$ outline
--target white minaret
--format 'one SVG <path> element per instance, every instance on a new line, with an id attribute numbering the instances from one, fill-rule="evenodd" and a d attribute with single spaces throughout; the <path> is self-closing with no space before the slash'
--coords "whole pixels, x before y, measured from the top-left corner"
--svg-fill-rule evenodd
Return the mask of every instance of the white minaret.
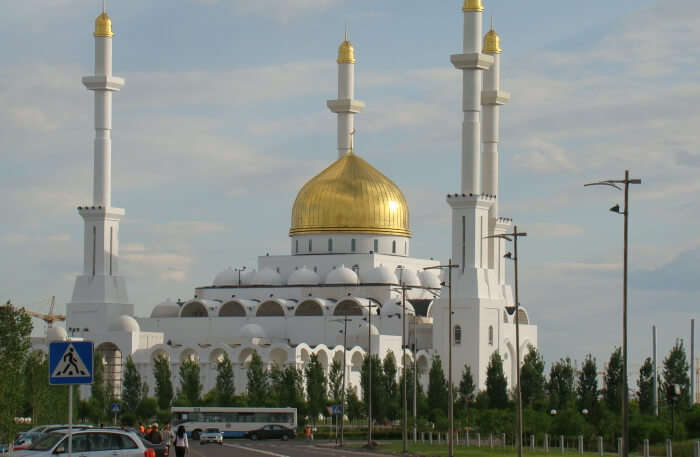
<path id="1" fill-rule="evenodd" d="M 482 54 L 482 24 L 483 6 L 481 0 L 465 0 L 463 8 L 464 16 L 463 47 L 463 54 L 451 55 L 451 61 L 456 68 L 462 70 L 463 76 L 463 98 L 462 107 L 464 115 L 462 135 L 461 193 L 477 195 L 482 193 L 480 174 L 481 170 L 481 139 L 480 116 L 482 83 L 483 71 L 489 68 L 493 61 L 492 56 Z"/>
<path id="2" fill-rule="evenodd" d="M 354 99 L 354 67 L 356 61 L 354 55 L 354 47 L 347 39 L 347 32 L 344 40 L 339 47 L 337 63 L 338 63 L 338 98 L 335 100 L 327 100 L 327 106 L 332 112 L 337 114 L 337 140 L 338 158 L 341 158 L 352 150 L 352 136 L 354 132 L 354 115 L 362 110 L 365 105 L 363 102 Z"/>
<path id="3" fill-rule="evenodd" d="M 93 200 L 92 205 L 77 207 L 85 222 L 84 239 L 84 266 L 82 275 L 76 278 L 72 300 L 67 306 L 68 318 L 67 328 L 77 337 L 87 332 L 95 332 L 108 325 L 113 317 L 123 314 L 133 314 L 133 305 L 129 305 L 125 281 L 119 274 L 118 258 L 119 248 L 118 236 L 119 222 L 125 213 L 123 209 L 111 207 L 111 147 L 112 93 L 120 90 L 124 84 L 124 79 L 112 75 L 112 21 L 104 10 L 95 21 L 95 74 L 81 79 L 85 87 L 94 92 L 94 122 L 95 126 L 94 157 Z"/>

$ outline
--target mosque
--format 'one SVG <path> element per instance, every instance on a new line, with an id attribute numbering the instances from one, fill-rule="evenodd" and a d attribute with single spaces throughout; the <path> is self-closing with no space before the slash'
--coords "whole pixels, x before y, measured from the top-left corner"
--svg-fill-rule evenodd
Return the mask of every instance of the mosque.
<path id="1" fill-rule="evenodd" d="M 119 396 L 124 362 L 131 355 L 144 380 L 153 388 L 153 362 L 158 356 L 170 359 L 175 387 L 179 386 L 178 367 L 187 359 L 198 361 L 205 393 L 215 385 L 217 363 L 226 353 L 233 363 L 237 393 L 245 391 L 246 369 L 255 350 L 267 364 L 304 366 L 315 353 L 326 371 L 334 359 L 344 364 L 348 381 L 359 393 L 361 361 L 368 351 L 383 358 L 392 351 L 398 364 L 415 363 L 424 387 L 432 357 L 439 354 L 446 370 L 451 343 L 452 377 L 457 384 L 465 364 L 470 365 L 477 387 L 484 390 L 488 360 L 494 351 L 501 353 L 509 385 L 515 377 L 516 323 L 519 319 L 521 359 L 529 345 L 537 346 L 537 329 L 522 306 L 515 314 L 512 289 L 506 279 L 506 240 L 489 236 L 512 232 L 512 221 L 499 215 L 498 172 L 499 114 L 510 95 L 500 88 L 500 38 L 493 29 L 482 35 L 483 0 L 465 0 L 463 6 L 464 25 L 463 52 L 451 56 L 452 65 L 463 73 L 463 115 L 460 187 L 445 198 L 453 213 L 451 227 L 445 227 L 445 239 L 451 239 L 451 262 L 411 257 L 409 205 L 398 186 L 353 150 L 354 118 L 366 105 L 354 97 L 355 49 L 347 39 L 338 48 L 338 95 L 326 105 L 337 117 L 337 159 L 300 188 L 291 212 L 290 254 L 259 256 L 256 269 L 225 269 L 208 284 L 195 288 L 191 300 L 159 303 L 147 317 L 135 316 L 119 266 L 119 225 L 126 211 L 111 205 L 111 126 L 112 98 L 126 83 L 112 72 L 112 21 L 104 10 L 95 21 L 95 72 L 81 80 L 86 88 L 94 92 L 95 120 L 93 202 L 77 209 L 84 222 L 83 274 L 77 276 L 71 301 L 67 305 L 66 328 L 50 327 L 45 341 L 69 338 L 91 340 L 104 357 L 106 378 Z M 403 345 L 409 348 L 405 360 L 401 357 Z"/>

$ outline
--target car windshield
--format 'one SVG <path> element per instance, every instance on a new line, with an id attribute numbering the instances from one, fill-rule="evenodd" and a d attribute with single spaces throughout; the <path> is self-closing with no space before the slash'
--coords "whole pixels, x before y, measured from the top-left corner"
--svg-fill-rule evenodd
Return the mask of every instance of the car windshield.
<path id="1" fill-rule="evenodd" d="M 58 441 L 64 437 L 64 434 L 58 433 L 50 433 L 40 437 L 31 445 L 29 449 L 33 450 L 42 451 L 50 450 Z"/>
<path id="2" fill-rule="evenodd" d="M 219 429 L 217 428 L 209 428 L 205 430 L 207 431 L 205 432 L 210 433 L 219 433 Z"/>

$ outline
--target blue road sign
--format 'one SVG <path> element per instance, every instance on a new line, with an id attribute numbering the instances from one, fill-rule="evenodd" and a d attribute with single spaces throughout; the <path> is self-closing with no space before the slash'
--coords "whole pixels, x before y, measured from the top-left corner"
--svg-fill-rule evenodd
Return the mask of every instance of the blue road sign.
<path id="1" fill-rule="evenodd" d="M 120 413 L 121 409 L 121 405 L 120 404 L 115 402 L 116 403 L 112 403 L 111 407 L 111 411 L 113 414 L 117 414 Z"/>
<path id="2" fill-rule="evenodd" d="M 79 342 L 51 342 L 49 346 L 49 384 L 54 385 L 87 384 L 91 384 L 93 379 L 93 343 L 84 341 Z"/>

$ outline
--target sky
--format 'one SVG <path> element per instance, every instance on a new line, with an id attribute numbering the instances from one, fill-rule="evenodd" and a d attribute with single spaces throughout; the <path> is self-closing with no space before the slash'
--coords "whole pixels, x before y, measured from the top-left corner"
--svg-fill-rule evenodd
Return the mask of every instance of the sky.
<path id="1" fill-rule="evenodd" d="M 459 190 L 461 76 L 448 59 L 461 49 L 462 18 L 460 0 L 175 0 L 168 2 L 109 0 L 107 6 L 114 28 L 114 73 L 127 81 L 113 102 L 113 205 L 127 209 L 120 228 L 121 268 L 138 315 L 145 316 L 164 298 L 192 298 L 194 287 L 208 284 L 225 267 L 255 266 L 257 255 L 289 253 L 290 208 L 301 185 L 336 159 L 336 120 L 324 102 L 337 96 L 336 55 L 346 24 L 356 52 L 356 97 L 368 105 L 356 119 L 355 151 L 398 184 L 405 194 L 411 211 L 412 256 L 448 260 L 450 212 L 444 195 Z M 700 224 L 700 81 L 700 4 L 695 0 L 597 0 L 586 2 L 485 0 L 485 30 L 491 17 L 502 40 L 502 86 L 513 98 L 501 111 L 501 212 L 529 234 L 519 245 L 520 299 L 539 328 L 539 346 L 548 364 L 566 355 L 579 362 L 590 352 L 602 367 L 621 340 L 622 218 L 607 210 L 623 198 L 614 188 L 583 188 L 585 182 L 622 177 L 625 169 L 644 182 L 630 191 L 630 374 L 634 376 L 651 350 L 651 326 L 658 326 L 660 360 L 679 337 L 689 343 L 690 319 L 700 317 L 700 235 L 692 228 Z M 93 68 L 93 22 L 102 7 L 99 0 L 30 0 L 0 3 L 0 215 L 0 298 L 43 312 L 55 294 L 59 313 L 70 299 L 75 277 L 81 269 L 83 223 L 75 208 L 91 200 L 93 96 L 79 82 Z"/>

